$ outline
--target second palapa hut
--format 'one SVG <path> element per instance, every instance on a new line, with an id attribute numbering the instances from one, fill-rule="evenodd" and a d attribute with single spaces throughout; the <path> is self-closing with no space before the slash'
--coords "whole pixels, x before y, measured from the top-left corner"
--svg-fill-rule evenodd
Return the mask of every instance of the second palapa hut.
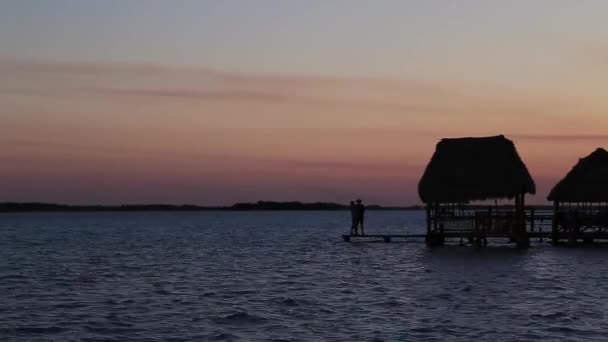
<path id="1" fill-rule="evenodd" d="M 608 239 L 608 152 L 604 148 L 599 148 L 585 158 L 581 158 L 568 174 L 554 187 L 548 196 L 548 200 L 554 202 L 554 214 L 552 234 L 553 241 L 556 242 L 565 237 L 571 242 L 575 242 L 580 239 L 590 242 L 594 239 Z"/>
<path id="2" fill-rule="evenodd" d="M 490 237 L 507 237 L 521 245 L 527 245 L 529 241 L 526 231 L 525 195 L 536 193 L 535 184 L 526 166 L 520 157 L 512 141 L 501 135 L 489 137 L 477 137 L 442 139 L 437 145 L 434 153 L 419 183 L 419 196 L 425 205 L 427 214 L 427 244 L 443 244 L 446 237 L 465 237 L 478 244 Z M 482 210 L 469 208 L 467 204 L 476 201 L 498 200 L 511 199 L 514 205 L 508 209 L 499 210 L 489 205 Z"/>

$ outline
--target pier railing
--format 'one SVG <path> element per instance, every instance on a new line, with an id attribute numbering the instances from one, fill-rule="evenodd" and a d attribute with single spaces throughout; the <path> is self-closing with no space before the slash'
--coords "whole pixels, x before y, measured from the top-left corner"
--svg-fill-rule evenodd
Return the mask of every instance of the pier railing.
<path id="1" fill-rule="evenodd" d="M 510 210 L 472 210 L 450 211 L 445 211 L 434 213 L 430 218 L 431 222 L 431 231 L 441 232 L 449 234 L 464 233 L 462 234 L 475 233 L 490 235 L 507 236 L 521 231 L 523 226 L 523 231 L 534 233 L 551 231 L 553 212 L 549 210 L 545 210 L 525 209 L 523 213 Z"/>
<path id="2" fill-rule="evenodd" d="M 390 242 L 394 238 L 400 238 L 404 239 L 424 237 L 428 245 L 443 245 L 447 238 L 460 238 L 461 243 L 471 243 L 477 245 L 485 245 L 488 238 L 506 238 L 522 247 L 528 246 L 531 238 L 538 238 L 540 242 L 546 239 L 558 244 L 564 241 L 569 243 L 584 242 L 592 242 L 596 240 L 608 240 L 608 210 L 573 210 L 568 208 L 556 211 L 544 209 L 528 208 L 516 210 L 509 208 L 489 208 L 485 210 L 477 207 L 453 210 L 427 210 L 427 234 L 382 234 L 368 235 L 360 238 L 382 238 L 386 242 Z M 345 241 L 349 241 L 353 236 L 344 234 Z"/>

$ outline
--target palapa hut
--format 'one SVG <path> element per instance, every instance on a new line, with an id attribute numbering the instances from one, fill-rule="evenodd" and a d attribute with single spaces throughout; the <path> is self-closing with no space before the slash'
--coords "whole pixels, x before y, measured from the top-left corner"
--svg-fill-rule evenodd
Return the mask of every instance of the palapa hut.
<path id="1" fill-rule="evenodd" d="M 572 241 L 579 239 L 590 240 L 594 238 L 608 238 L 608 151 L 602 148 L 598 148 L 585 158 L 581 158 L 568 174 L 551 191 L 547 200 L 554 202 L 553 239 L 556 243 L 562 235 Z"/>
<path id="2" fill-rule="evenodd" d="M 519 229 L 525 231 L 524 200 L 525 194 L 534 194 L 536 190 L 534 182 L 527 168 L 520 158 L 512 141 L 500 135 L 489 137 L 443 139 L 437 144 L 436 149 L 419 183 L 419 195 L 427 208 L 427 237 L 433 235 L 444 235 L 446 230 L 451 229 L 488 236 L 500 226 L 505 236 Z M 464 205 L 473 201 L 493 200 L 514 198 L 515 210 L 505 213 L 492 212 L 491 206 L 488 210 L 474 212 L 463 209 Z"/>

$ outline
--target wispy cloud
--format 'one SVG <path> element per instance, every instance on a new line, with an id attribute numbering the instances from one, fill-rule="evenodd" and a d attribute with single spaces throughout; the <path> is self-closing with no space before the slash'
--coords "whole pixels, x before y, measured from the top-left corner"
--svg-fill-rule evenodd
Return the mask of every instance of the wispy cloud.
<path id="1" fill-rule="evenodd" d="M 42 148 L 46 149 L 65 150 L 77 150 L 96 151 L 115 152 L 124 151 L 124 148 L 115 147 L 113 148 L 108 146 L 89 144 L 78 142 L 67 142 L 44 140 L 37 140 L 15 139 L 13 140 L 1 140 L 0 142 L 3 146 L 18 147 L 23 147 L 40 149 Z"/>
<path id="2" fill-rule="evenodd" d="M 147 74 L 159 72 L 169 72 L 179 70 L 175 68 L 156 64 L 138 63 L 97 63 L 75 62 L 57 62 L 36 60 L 0 58 L 0 70 L 7 70 L 23 72 L 42 73 L 53 73 L 57 72 L 64 73 L 87 74 L 93 74 L 114 72 L 121 73 L 127 72 L 132 73 L 142 73 Z"/>
<path id="3" fill-rule="evenodd" d="M 15 75 L 21 79 L 32 81 L 18 90 L 22 93 L 56 92 L 62 90 L 72 93 L 79 91 L 106 96 L 134 97 L 196 101 L 259 103 L 275 104 L 282 103 L 292 103 L 301 106 L 312 106 L 328 108 L 342 108 L 371 111 L 401 113 L 416 113 L 428 115 L 447 115 L 462 98 L 460 85 L 420 80 L 409 80 L 356 77 L 341 77 L 306 75 L 268 74 L 228 71 L 218 71 L 201 68 L 192 68 L 142 64 L 65 63 L 15 60 L 0 60 L 0 70 L 10 73 L 26 73 L 28 76 Z M 65 82 L 65 75 L 75 76 L 69 82 Z M 57 81 L 52 81 L 53 74 L 58 77 Z M 49 88 L 49 84 L 54 84 L 53 89 Z"/>
<path id="4" fill-rule="evenodd" d="M 265 164 L 271 166 L 280 166 L 288 168 L 327 170 L 337 170 L 357 172 L 380 172 L 403 173 L 414 170 L 422 170 L 424 165 L 390 162 L 384 162 L 364 161 L 358 162 L 339 160 L 310 160 L 304 159 L 300 160 L 294 159 L 288 159 L 274 158 L 276 159 L 264 158 L 230 157 L 235 159 L 246 160 L 260 164 Z M 226 156 L 221 157 L 226 159 Z"/>
<path id="5" fill-rule="evenodd" d="M 509 136 L 515 139 L 527 140 L 550 141 L 593 141 L 608 140 L 608 134 L 514 134 Z"/>
<path id="6" fill-rule="evenodd" d="M 240 89 L 204 90 L 174 89 L 115 88 L 103 87 L 91 87 L 90 91 L 104 95 L 115 96 L 125 96 L 155 98 L 171 98 L 198 101 L 215 101 L 219 102 L 226 101 L 253 102 L 273 104 L 288 103 L 309 106 L 348 108 L 362 110 L 390 111 L 404 113 L 414 113 L 429 115 L 449 115 L 449 111 L 441 106 L 432 104 L 415 104 L 401 103 L 394 101 L 340 96 L 334 97 L 325 95 L 301 94 L 295 91 L 286 91 L 278 92 L 270 90 L 244 90 Z"/>
<path id="7" fill-rule="evenodd" d="M 107 95 L 132 96 L 191 99 L 195 100 L 210 101 L 241 100 L 245 101 L 266 102 L 279 102 L 287 100 L 287 96 L 279 94 L 260 91 L 236 90 L 199 90 L 177 89 L 141 89 L 111 88 L 99 87 L 97 88 L 91 88 L 92 91 Z"/>
<path id="8" fill-rule="evenodd" d="M 423 165 L 392 162 L 370 161 L 354 161 L 342 160 L 281 158 L 259 157 L 247 155 L 197 153 L 167 150 L 160 151 L 151 149 L 93 144 L 65 142 L 48 140 L 2 140 L 0 144 L 10 147 L 24 147 L 39 150 L 62 152 L 72 151 L 87 152 L 87 158 L 91 158 L 90 154 L 101 153 L 116 157 L 138 155 L 142 157 L 156 159 L 161 154 L 163 158 L 180 159 L 186 161 L 201 161 L 205 163 L 210 162 L 216 164 L 237 164 L 273 168 L 297 168 L 303 170 L 333 170 L 365 172 L 379 172 L 394 171 L 401 172 L 421 169 Z"/>
<path id="9" fill-rule="evenodd" d="M 404 79 L 395 79 L 360 77 L 341 77 L 288 74 L 266 74 L 231 71 L 219 71 L 200 68 L 177 67 L 140 63 L 67 63 L 0 59 L 0 70 L 8 72 L 28 72 L 31 80 L 29 92 L 40 91 L 56 92 L 61 88 L 70 93 L 80 91 L 107 96 L 134 97 L 196 101 L 259 103 L 274 104 L 293 103 L 303 108 L 307 106 L 385 113 L 392 115 L 402 114 L 431 115 L 442 117 L 477 117 L 491 112 L 494 116 L 507 113 L 511 117 L 551 117 L 542 113 L 566 110 L 574 105 L 567 106 L 552 99 L 539 99 L 540 103 L 517 102 L 517 98 L 529 96 L 516 90 L 476 85 L 446 80 Z M 82 77 L 65 82 L 65 74 Z M 45 74 L 42 84 L 35 76 L 39 73 Z M 55 83 L 47 75 L 57 75 L 58 79 Z M 56 85 L 51 91 L 48 84 Z M 20 88 L 22 93 L 29 91 Z"/>
<path id="10" fill-rule="evenodd" d="M 285 74 L 269 74 L 249 72 L 215 70 L 202 67 L 188 67 L 146 63 L 98 63 L 76 62 L 57 62 L 37 60 L 9 59 L 0 57 L 0 69 L 30 72 L 65 72 L 86 74 L 97 73 L 139 73 L 143 74 L 166 73 L 180 74 L 208 78 L 241 84 L 245 86 L 276 86 L 280 89 L 284 87 L 309 88 L 314 88 L 326 86 L 333 88 L 352 87 L 364 86 L 384 90 L 390 89 L 399 91 L 430 94 L 435 95 L 452 94 L 454 90 L 444 84 L 422 80 L 416 80 L 363 77 L 344 77 L 317 75 Z"/>

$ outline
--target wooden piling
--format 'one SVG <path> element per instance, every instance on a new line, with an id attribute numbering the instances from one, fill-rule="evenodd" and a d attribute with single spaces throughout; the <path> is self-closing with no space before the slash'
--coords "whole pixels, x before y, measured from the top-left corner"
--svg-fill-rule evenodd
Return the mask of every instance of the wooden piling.
<path id="1" fill-rule="evenodd" d="M 554 201 L 553 211 L 552 228 L 552 242 L 553 244 L 557 244 L 559 240 L 558 230 L 559 218 L 560 220 L 559 211 L 559 201 Z"/>

